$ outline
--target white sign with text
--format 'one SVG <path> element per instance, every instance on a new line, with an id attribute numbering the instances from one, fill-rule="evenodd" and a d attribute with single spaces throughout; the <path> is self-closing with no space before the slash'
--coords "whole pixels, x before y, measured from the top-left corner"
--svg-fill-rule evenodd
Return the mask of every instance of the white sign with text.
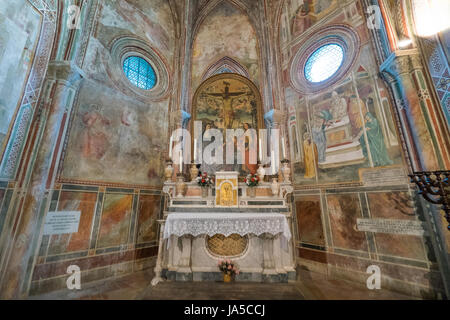
<path id="1" fill-rule="evenodd" d="M 48 212 L 45 220 L 44 229 L 44 235 L 50 235 L 65 234 L 74 233 L 78 232 L 79 224 L 81 215 L 81 211 L 56 211 L 52 212 Z"/>

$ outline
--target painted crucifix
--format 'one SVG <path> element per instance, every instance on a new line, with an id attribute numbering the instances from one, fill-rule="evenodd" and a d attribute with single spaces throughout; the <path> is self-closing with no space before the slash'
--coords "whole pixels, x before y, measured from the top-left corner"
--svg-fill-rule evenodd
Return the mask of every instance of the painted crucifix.
<path id="1" fill-rule="evenodd" d="M 248 92 L 240 91 L 242 92 L 230 92 L 230 83 L 226 81 L 222 81 L 225 86 L 222 93 L 203 93 L 207 96 L 213 97 L 215 98 L 220 97 L 222 100 L 223 114 L 223 118 L 224 128 L 231 129 L 233 124 L 234 117 L 233 104 L 234 100 L 240 97 L 248 95 Z"/>

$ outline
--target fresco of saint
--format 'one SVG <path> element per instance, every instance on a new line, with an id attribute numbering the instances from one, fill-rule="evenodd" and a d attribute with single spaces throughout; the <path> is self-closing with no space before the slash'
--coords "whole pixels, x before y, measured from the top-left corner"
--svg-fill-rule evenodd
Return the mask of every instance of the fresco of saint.
<path id="1" fill-rule="evenodd" d="M 308 179 L 312 179 L 316 177 L 316 165 L 318 162 L 318 154 L 317 147 L 313 141 L 312 142 L 311 136 L 309 133 L 305 133 L 303 146 L 305 158 L 304 164 L 305 166 L 305 173 L 304 177 Z"/>
<path id="2" fill-rule="evenodd" d="M 382 166 L 392 165 L 393 161 L 389 157 L 384 141 L 382 130 L 377 119 L 369 112 L 365 116 L 365 122 L 368 144 L 369 144 L 372 160 L 375 167 Z M 366 158 L 368 158 L 368 153 L 364 135 L 362 134 L 360 138 L 360 142 L 363 149 L 363 153 Z"/>

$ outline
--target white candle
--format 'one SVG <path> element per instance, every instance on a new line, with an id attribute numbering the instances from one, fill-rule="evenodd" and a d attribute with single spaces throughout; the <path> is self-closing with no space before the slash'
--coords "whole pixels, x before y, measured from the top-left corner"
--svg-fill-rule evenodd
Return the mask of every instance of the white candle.
<path id="1" fill-rule="evenodd" d="M 197 139 L 194 139 L 194 163 L 196 163 L 197 157 Z"/>
<path id="2" fill-rule="evenodd" d="M 285 140 L 283 136 L 282 139 L 282 145 L 283 159 L 286 159 L 285 144 Z"/>
<path id="3" fill-rule="evenodd" d="M 182 155 L 183 157 L 182 152 L 182 151 L 181 149 L 179 154 L 180 166 L 180 173 L 182 173 L 183 164 L 183 160 Z"/>
<path id="4" fill-rule="evenodd" d="M 171 135 L 169 145 L 169 158 L 172 158 L 172 147 L 173 139 L 173 135 Z"/>
<path id="5" fill-rule="evenodd" d="M 274 150 L 271 150 L 271 163 L 272 171 L 272 175 L 275 175 L 275 155 Z"/>
<path id="6" fill-rule="evenodd" d="M 260 137 L 259 142 L 259 159 L 262 164 L 263 159 L 262 158 L 262 141 Z"/>

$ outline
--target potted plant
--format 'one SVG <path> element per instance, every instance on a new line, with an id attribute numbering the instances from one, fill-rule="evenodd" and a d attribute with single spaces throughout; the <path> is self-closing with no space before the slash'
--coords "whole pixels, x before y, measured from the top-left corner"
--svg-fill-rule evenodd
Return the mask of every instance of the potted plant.
<path id="1" fill-rule="evenodd" d="M 248 196 L 249 194 L 251 198 L 256 196 L 256 191 L 255 187 L 258 186 L 260 179 L 257 174 L 249 174 L 244 180 L 248 188 L 247 187 L 248 192 Z"/>
<path id="2" fill-rule="evenodd" d="M 218 263 L 219 270 L 224 274 L 224 282 L 229 283 L 227 282 L 231 282 L 233 276 L 238 275 L 239 275 L 239 271 L 236 265 L 233 261 L 229 260 L 220 260 Z"/>
<path id="3" fill-rule="evenodd" d="M 208 189 L 213 183 L 213 178 L 210 178 L 206 172 L 204 172 L 201 176 L 197 177 L 197 182 L 200 187 L 201 185 L 202 193 L 202 197 L 204 197 L 204 198 L 208 196 Z"/>

